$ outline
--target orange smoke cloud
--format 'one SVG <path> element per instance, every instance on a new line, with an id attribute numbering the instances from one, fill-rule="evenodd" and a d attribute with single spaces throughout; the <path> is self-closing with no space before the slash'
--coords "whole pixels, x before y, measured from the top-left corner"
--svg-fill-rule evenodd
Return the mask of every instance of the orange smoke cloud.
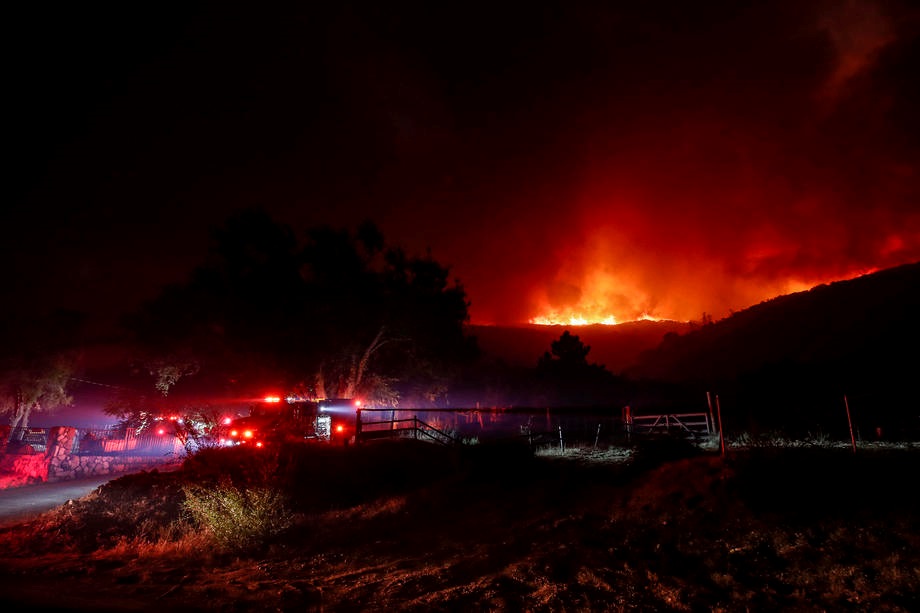
<path id="1" fill-rule="evenodd" d="M 437 117 L 437 136 L 450 146 L 425 148 L 418 164 L 388 169 L 400 208 L 390 210 L 390 229 L 411 228 L 415 248 L 432 247 L 434 255 L 449 264 L 467 289 L 474 323 L 613 323 L 645 318 L 697 320 L 705 314 L 718 319 L 773 297 L 920 259 L 920 99 L 913 75 L 920 60 L 920 12 L 906 4 L 858 0 L 845 3 L 812 2 L 720 5 L 673 3 L 673 13 L 645 7 L 564 11 L 536 29 L 527 44 L 504 56 L 506 29 L 481 70 L 464 75 L 477 84 L 457 100 L 426 89 L 439 104 L 421 118 Z M 410 154 L 398 148 L 394 160 L 404 160 Z M 417 77 L 426 88 L 438 81 Z M 412 185 L 411 199 L 401 192 Z"/>
<path id="2" fill-rule="evenodd" d="M 836 198 L 820 185 L 803 197 L 786 188 L 769 190 L 742 184 L 750 179 L 745 176 L 733 186 L 727 179 L 725 192 L 710 191 L 705 177 L 674 188 L 633 190 L 627 197 L 603 184 L 586 189 L 575 210 L 579 211 L 580 238 L 558 252 L 554 270 L 531 290 L 531 324 L 613 324 L 643 319 L 699 320 L 706 316 L 719 319 L 768 299 L 920 259 L 920 215 L 902 211 L 894 224 L 890 212 L 879 219 L 858 209 L 850 211 L 846 199 Z"/>

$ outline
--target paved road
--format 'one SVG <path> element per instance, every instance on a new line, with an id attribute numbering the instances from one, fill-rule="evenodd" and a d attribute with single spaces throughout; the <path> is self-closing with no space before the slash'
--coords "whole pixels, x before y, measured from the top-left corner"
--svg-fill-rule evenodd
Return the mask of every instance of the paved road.
<path id="1" fill-rule="evenodd" d="M 122 475 L 106 475 L 74 480 L 38 484 L 0 490 L 0 525 L 7 525 L 25 520 L 62 505 L 71 499 L 78 499 L 90 493 L 97 487 Z"/>

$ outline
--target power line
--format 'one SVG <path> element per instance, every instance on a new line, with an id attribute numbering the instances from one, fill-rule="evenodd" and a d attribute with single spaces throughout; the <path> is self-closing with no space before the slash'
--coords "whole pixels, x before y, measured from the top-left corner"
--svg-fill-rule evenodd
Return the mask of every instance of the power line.
<path id="1" fill-rule="evenodd" d="M 112 385 L 89 380 L 76 377 L 69 377 L 69 380 L 76 381 L 92 385 L 113 389 L 127 390 L 128 388 L 121 386 Z"/>

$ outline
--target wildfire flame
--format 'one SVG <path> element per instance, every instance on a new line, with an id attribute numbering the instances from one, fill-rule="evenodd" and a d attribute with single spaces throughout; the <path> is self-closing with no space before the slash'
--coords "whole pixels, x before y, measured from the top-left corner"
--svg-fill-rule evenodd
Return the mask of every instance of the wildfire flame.
<path id="1" fill-rule="evenodd" d="M 646 320 L 656 321 L 662 319 L 649 307 L 653 302 L 639 284 L 622 275 L 617 276 L 606 270 L 597 270 L 588 274 L 585 281 L 577 284 L 569 282 L 557 282 L 536 299 L 541 306 L 539 315 L 530 318 L 529 323 L 539 325 L 557 325 L 576 326 L 599 325 L 612 326 L 631 321 Z"/>
<path id="2" fill-rule="evenodd" d="M 578 313 L 580 314 L 553 312 L 529 319 L 529 323 L 537 325 L 546 325 L 550 326 L 557 325 L 572 326 L 605 325 L 611 326 L 626 322 L 620 321 L 613 315 L 601 315 Z M 627 321 L 660 321 L 663 319 L 644 313 L 634 319 Z"/>
<path id="3" fill-rule="evenodd" d="M 641 310 L 641 305 L 655 302 L 635 284 L 625 283 L 621 287 L 629 287 L 629 292 L 615 292 L 610 288 L 617 287 L 617 282 L 606 273 L 601 272 L 590 275 L 596 280 L 603 279 L 602 283 L 592 284 L 590 290 L 577 292 L 578 299 L 569 305 L 551 305 L 545 295 L 537 300 L 542 306 L 539 310 L 540 314 L 529 319 L 530 324 L 552 326 L 557 325 L 572 326 L 605 325 L 609 326 L 638 321 L 691 321 L 686 309 L 681 310 L 677 304 L 661 301 L 662 306 L 654 312 Z M 853 278 L 874 272 L 875 268 L 854 271 L 849 274 L 817 279 L 789 279 L 757 284 L 755 290 L 748 293 L 750 304 L 739 306 L 739 310 L 778 296 L 805 291 L 821 285 Z M 707 313 L 701 312 L 696 317 L 706 317 Z M 626 295 L 637 296 L 633 299 L 625 299 Z M 725 313 L 718 316 L 729 315 Z"/>
<path id="4" fill-rule="evenodd" d="M 532 277 L 526 319 L 536 325 L 615 325 L 640 320 L 715 321 L 773 298 L 809 290 L 821 285 L 855 278 L 888 267 L 915 261 L 920 250 L 920 236 L 914 216 L 904 222 L 904 228 L 892 234 L 881 229 L 881 222 L 867 219 L 867 235 L 850 235 L 841 218 L 829 229 L 820 230 L 832 207 L 831 198 L 820 195 L 791 197 L 786 208 L 759 207 L 764 196 L 742 184 L 727 184 L 712 206 L 701 202 L 694 180 L 688 180 L 685 192 L 676 192 L 662 183 L 635 188 L 629 175 L 606 176 L 599 171 L 586 171 L 584 184 L 574 196 L 566 219 L 569 233 L 562 236 L 545 258 L 549 264 Z"/>

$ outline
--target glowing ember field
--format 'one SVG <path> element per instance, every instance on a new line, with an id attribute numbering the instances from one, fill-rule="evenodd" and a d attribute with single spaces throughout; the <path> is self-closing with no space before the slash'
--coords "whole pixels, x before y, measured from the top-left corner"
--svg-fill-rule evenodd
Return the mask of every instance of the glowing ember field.
<path id="1" fill-rule="evenodd" d="M 875 272 L 874 267 L 843 275 L 808 279 L 791 279 L 769 282 L 732 283 L 738 295 L 733 299 L 738 302 L 715 313 L 711 309 L 718 301 L 702 302 L 691 297 L 699 292 L 697 282 L 684 281 L 688 286 L 673 285 L 669 290 L 684 297 L 683 301 L 655 298 L 638 283 L 619 280 L 604 272 L 588 275 L 588 280 L 574 284 L 560 282 L 554 283 L 556 298 L 551 300 L 549 291 L 537 292 L 534 301 L 539 305 L 538 314 L 529 319 L 529 323 L 537 325 L 563 325 L 567 326 L 612 325 L 638 321 L 697 321 L 708 317 L 718 319 L 730 313 L 778 296 L 808 290 L 816 286 L 854 278 Z"/>

